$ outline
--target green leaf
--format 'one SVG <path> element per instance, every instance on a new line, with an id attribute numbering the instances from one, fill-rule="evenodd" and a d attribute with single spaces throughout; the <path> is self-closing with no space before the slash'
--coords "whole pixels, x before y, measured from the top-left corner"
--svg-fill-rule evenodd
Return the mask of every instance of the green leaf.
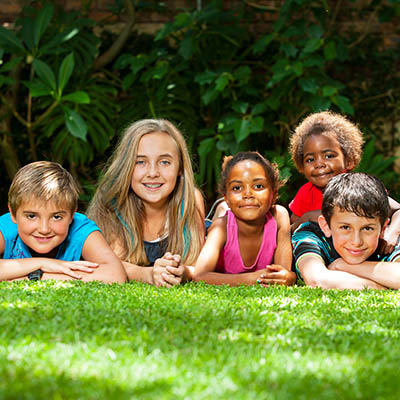
<path id="1" fill-rule="evenodd" d="M 336 43 L 333 41 L 329 41 L 324 47 L 324 55 L 325 59 L 330 61 L 331 60 L 336 59 L 337 55 L 336 47 Z"/>
<path id="2" fill-rule="evenodd" d="M 217 75 L 215 72 L 208 70 L 205 71 L 205 72 L 198 74 L 195 76 L 194 80 L 201 85 L 208 84 L 212 82 L 214 82 L 213 81 Z"/>
<path id="3" fill-rule="evenodd" d="M 46 30 L 49 24 L 53 14 L 53 6 L 47 3 L 42 8 L 39 12 L 34 23 L 33 34 L 35 47 L 38 47 L 41 38 L 43 34 Z"/>
<path id="4" fill-rule="evenodd" d="M 232 109 L 238 113 L 243 114 L 245 114 L 247 111 L 249 104 L 248 102 L 237 102 L 232 105 Z"/>
<path id="5" fill-rule="evenodd" d="M 24 83 L 30 90 L 31 96 L 34 97 L 38 97 L 51 95 L 54 92 L 49 87 L 42 82 L 38 80 L 36 80 L 31 82 L 29 81 Z"/>
<path id="6" fill-rule="evenodd" d="M 333 86 L 328 85 L 324 85 L 322 89 L 322 95 L 325 97 L 329 97 L 337 93 L 337 88 Z"/>
<path id="7" fill-rule="evenodd" d="M 1 26 L 0 27 L 0 46 L 4 47 L 5 50 L 8 50 L 15 53 L 26 53 L 25 47 L 24 47 L 22 43 L 15 34 L 11 31 Z"/>
<path id="8" fill-rule="evenodd" d="M 79 104 L 89 104 L 90 102 L 90 98 L 88 94 L 86 92 L 82 91 L 77 91 L 66 95 L 61 98 L 66 101 L 70 101 Z"/>
<path id="9" fill-rule="evenodd" d="M 247 119 L 237 119 L 234 125 L 234 134 L 236 139 L 239 143 L 246 139 L 249 136 L 250 132 L 250 121 Z"/>
<path id="10" fill-rule="evenodd" d="M 254 115 L 256 115 L 264 112 L 266 109 L 267 108 L 265 103 L 257 103 L 253 108 L 251 112 Z"/>
<path id="11" fill-rule="evenodd" d="M 207 90 L 201 97 L 204 105 L 207 105 L 215 99 L 218 95 L 218 92 L 213 88 L 211 88 Z"/>
<path id="12" fill-rule="evenodd" d="M 224 90 L 228 83 L 229 83 L 231 76 L 229 73 L 224 72 L 224 73 L 217 78 L 216 81 L 215 89 L 220 92 Z"/>
<path id="13" fill-rule="evenodd" d="M 264 126 L 264 118 L 263 118 L 259 116 L 256 117 L 251 119 L 250 122 L 250 133 L 257 133 L 262 131 Z"/>
<path id="14" fill-rule="evenodd" d="M 323 97 L 318 95 L 314 95 L 309 102 L 313 112 L 318 112 L 328 110 L 331 104 L 331 102 L 329 98 Z"/>
<path id="15" fill-rule="evenodd" d="M 192 33 L 188 33 L 185 37 L 181 42 L 179 48 L 179 53 L 185 60 L 189 60 L 191 57 L 196 47 L 194 38 Z"/>
<path id="16" fill-rule="evenodd" d="M 199 156 L 202 158 L 206 157 L 214 148 L 215 147 L 214 138 L 207 138 L 203 140 L 202 140 L 199 145 L 198 152 Z"/>
<path id="17" fill-rule="evenodd" d="M 322 29 L 321 25 L 314 25 L 309 28 L 309 30 L 310 36 L 315 39 L 319 39 L 323 36 L 324 32 L 323 27 Z"/>
<path id="18" fill-rule="evenodd" d="M 350 102 L 348 98 L 344 96 L 339 95 L 337 96 L 336 96 L 332 99 L 335 104 L 339 107 L 341 111 L 347 114 L 354 115 L 354 109 Z"/>
<path id="19" fill-rule="evenodd" d="M 73 53 L 71 53 L 65 57 L 60 67 L 59 72 L 58 83 L 58 87 L 61 93 L 68 82 L 73 71 L 74 67 L 74 57 Z"/>
<path id="20" fill-rule="evenodd" d="M 319 49 L 321 46 L 323 42 L 323 40 L 318 38 L 316 39 L 311 39 L 307 41 L 305 46 L 303 50 L 303 53 L 306 54 L 312 53 Z"/>
<path id="21" fill-rule="evenodd" d="M 291 57 L 293 58 L 297 55 L 298 51 L 298 50 L 293 44 L 284 42 L 286 43 L 284 43 L 281 44 L 281 49 L 285 54 L 287 57 Z"/>
<path id="22" fill-rule="evenodd" d="M 34 41 L 34 24 L 31 18 L 25 18 L 20 22 L 22 22 L 22 26 L 21 33 L 23 40 L 30 52 L 30 53 L 35 54 L 35 49 L 34 51 L 35 46 Z"/>
<path id="23" fill-rule="evenodd" d="M 306 92 L 314 94 L 316 94 L 319 88 L 319 84 L 317 82 L 314 78 L 302 78 L 298 80 L 300 87 Z"/>
<path id="24" fill-rule="evenodd" d="M 73 136 L 81 139 L 86 142 L 87 129 L 87 125 L 80 115 L 75 111 L 64 106 L 64 116 L 66 125 L 68 130 Z"/>
<path id="25" fill-rule="evenodd" d="M 55 76 L 53 72 L 47 64 L 41 60 L 35 59 L 33 62 L 34 69 L 36 73 L 39 77 L 47 86 L 55 91 L 56 89 L 56 83 Z"/>
<path id="26" fill-rule="evenodd" d="M 253 54 L 257 54 L 265 51 L 268 46 L 274 38 L 275 36 L 274 34 L 270 34 L 260 38 L 253 46 Z"/>

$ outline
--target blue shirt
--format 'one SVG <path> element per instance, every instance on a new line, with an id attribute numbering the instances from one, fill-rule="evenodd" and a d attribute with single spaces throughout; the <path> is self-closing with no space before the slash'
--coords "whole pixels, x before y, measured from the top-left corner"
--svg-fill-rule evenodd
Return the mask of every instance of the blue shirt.
<path id="1" fill-rule="evenodd" d="M 68 261 L 77 261 L 81 259 L 81 255 L 84 243 L 89 235 L 95 231 L 100 231 L 100 230 L 95 223 L 84 215 L 76 212 L 70 225 L 66 239 L 59 245 L 56 259 Z M 4 252 L 2 258 L 5 259 L 10 259 L 31 258 L 32 256 L 28 247 L 21 239 L 18 234 L 17 225 L 11 219 L 10 213 L 0 216 L 0 231 L 3 236 L 5 244 Z"/>

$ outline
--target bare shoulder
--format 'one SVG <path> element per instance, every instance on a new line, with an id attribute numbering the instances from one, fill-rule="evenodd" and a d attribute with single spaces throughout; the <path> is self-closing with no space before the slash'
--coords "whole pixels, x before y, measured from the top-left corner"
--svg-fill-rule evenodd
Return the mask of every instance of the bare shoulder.
<path id="1" fill-rule="evenodd" d="M 201 192 L 198 188 L 195 188 L 195 200 L 196 206 L 198 209 L 202 214 L 203 216 L 205 213 L 205 209 L 204 200 L 203 196 Z"/>
<path id="2" fill-rule="evenodd" d="M 273 216 L 276 220 L 279 226 L 280 225 L 289 224 L 290 226 L 290 219 L 288 211 L 286 208 L 280 205 L 274 205 L 273 209 L 271 209 L 271 212 Z"/>

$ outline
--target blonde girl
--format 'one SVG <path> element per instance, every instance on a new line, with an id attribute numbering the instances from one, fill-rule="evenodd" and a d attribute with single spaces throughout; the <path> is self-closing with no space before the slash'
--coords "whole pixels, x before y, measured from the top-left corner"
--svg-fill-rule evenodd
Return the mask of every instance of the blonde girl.
<path id="1" fill-rule="evenodd" d="M 98 224 L 110 245 L 122 261 L 129 279 L 167 287 L 178 284 L 183 280 L 190 278 L 190 268 L 196 261 L 204 241 L 204 202 L 201 194 L 195 186 L 192 167 L 185 140 L 179 130 L 168 120 L 146 119 L 135 122 L 126 129 L 107 165 L 87 213 Z"/>

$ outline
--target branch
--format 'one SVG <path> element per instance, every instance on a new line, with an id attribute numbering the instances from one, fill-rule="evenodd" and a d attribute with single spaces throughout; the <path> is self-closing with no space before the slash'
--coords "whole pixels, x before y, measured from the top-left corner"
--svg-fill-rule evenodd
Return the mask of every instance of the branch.
<path id="1" fill-rule="evenodd" d="M 249 0 L 245 0 L 245 4 L 253 8 L 260 9 L 258 10 L 271 11 L 277 11 L 277 7 L 275 6 L 270 6 L 257 4 L 256 2 L 253 2 Z"/>
<path id="2" fill-rule="evenodd" d="M 102 68 L 112 61 L 119 53 L 130 35 L 134 25 L 136 21 L 135 7 L 133 4 L 133 0 L 124 0 L 125 6 L 129 15 L 129 19 L 118 37 L 110 47 L 110 48 L 97 58 L 94 63 L 94 70 L 96 71 Z"/>

